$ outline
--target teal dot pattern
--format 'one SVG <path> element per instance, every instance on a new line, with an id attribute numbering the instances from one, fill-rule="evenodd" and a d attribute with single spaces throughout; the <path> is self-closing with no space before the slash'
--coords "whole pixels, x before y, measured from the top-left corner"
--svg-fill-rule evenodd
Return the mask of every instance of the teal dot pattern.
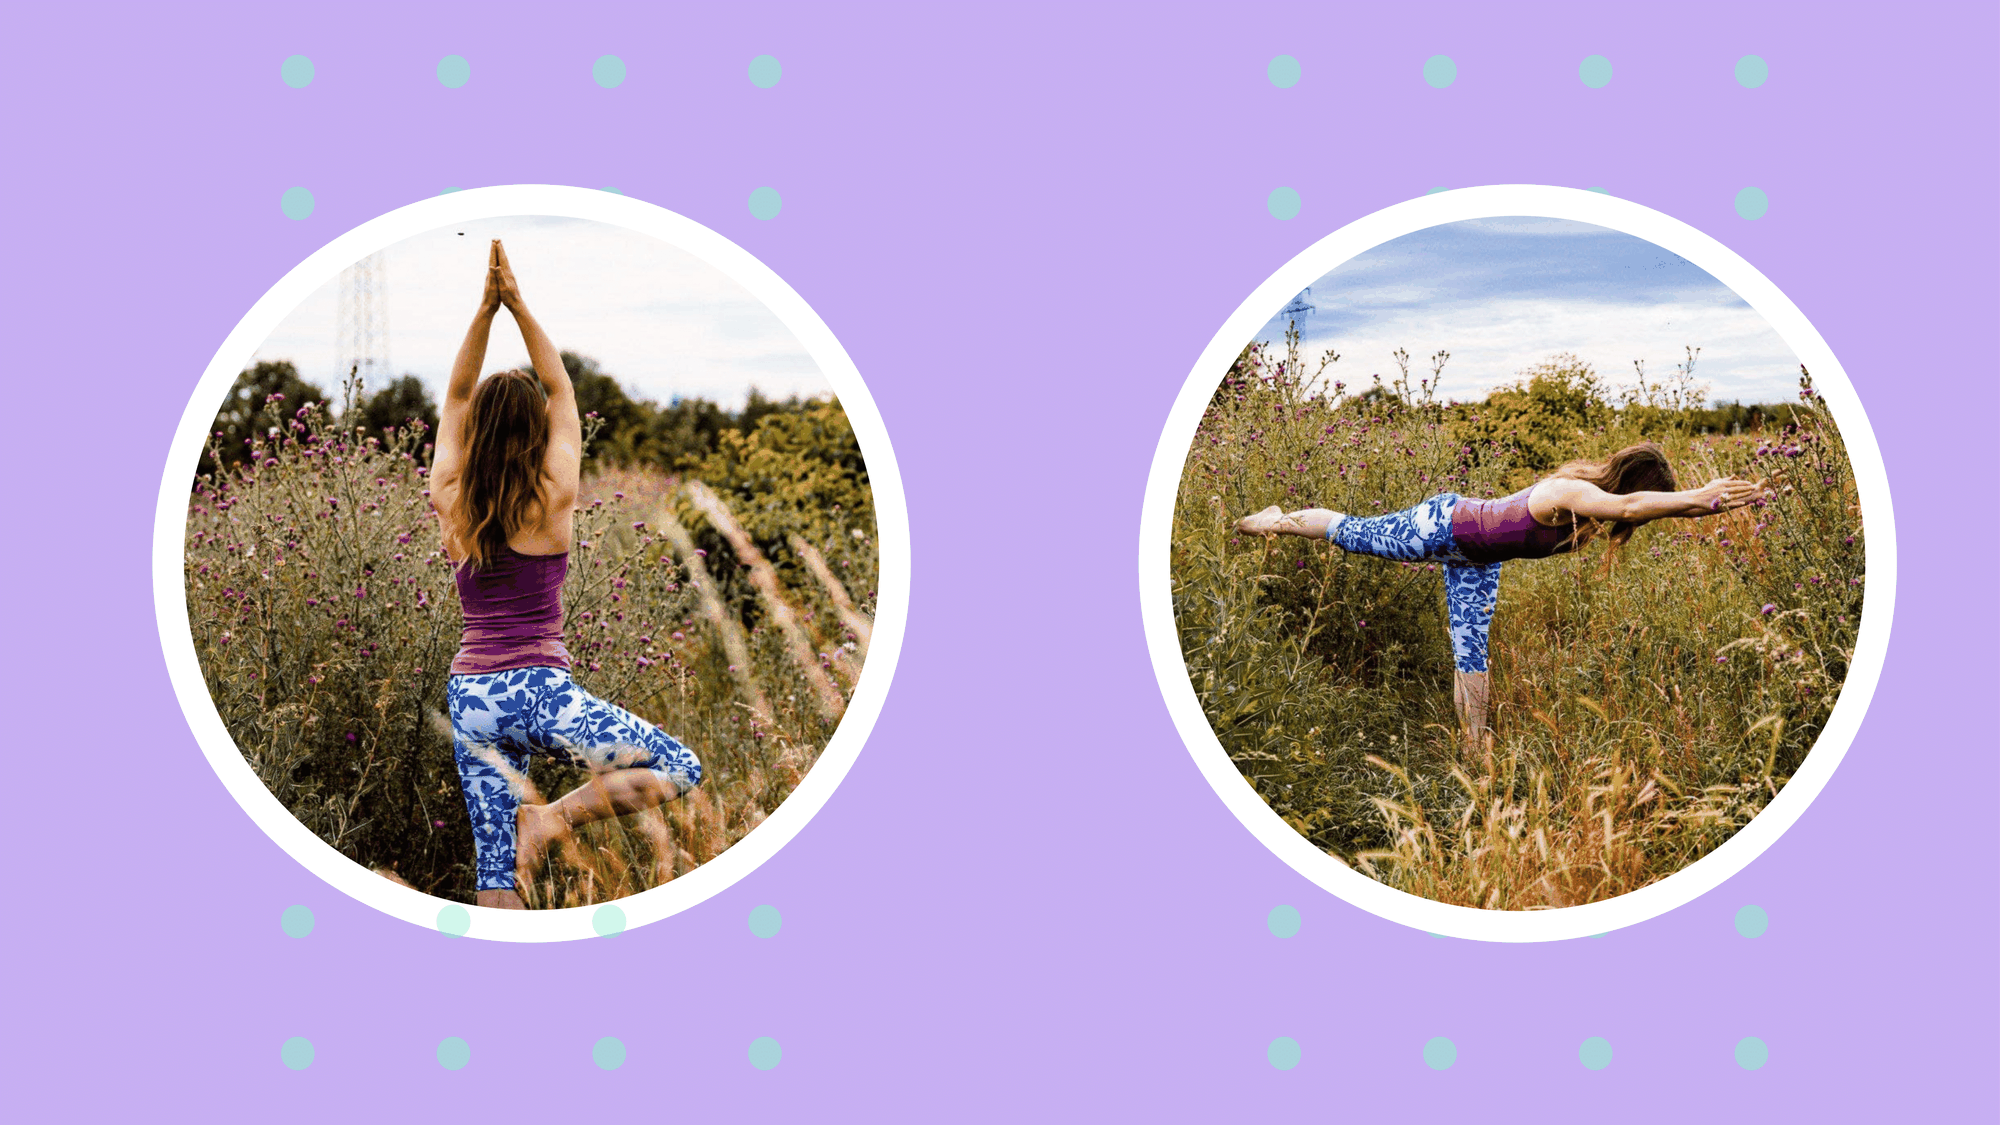
<path id="1" fill-rule="evenodd" d="M 1279 187 L 1272 190 L 1267 197 L 1267 209 L 1270 215 L 1280 220 L 1290 220 L 1298 215 L 1302 206 L 1302 200 L 1298 191 L 1289 187 Z"/>
<path id="2" fill-rule="evenodd" d="M 1734 926 L 1739 935 L 1746 938 L 1756 938 L 1762 936 L 1768 928 L 1769 920 L 1767 912 L 1760 906 L 1752 904 L 1741 907 L 1736 913 L 1734 920 Z"/>
<path id="3" fill-rule="evenodd" d="M 748 1047 L 747 1056 L 751 1066 L 759 1070 L 768 1071 L 778 1066 L 782 1056 L 782 1048 L 777 1040 L 768 1036 L 754 1039 Z"/>
<path id="4" fill-rule="evenodd" d="M 1273 1068 L 1280 1070 L 1291 1070 L 1300 1063 L 1302 1055 L 1302 1048 L 1296 1040 L 1290 1037 L 1279 1037 L 1272 1040 L 1267 1049 L 1267 1060 Z"/>
<path id="5" fill-rule="evenodd" d="M 1445 88 L 1454 84 L 1457 76 L 1457 68 L 1454 60 L 1448 56 L 1440 54 L 1428 58 L 1422 68 L 1423 77 L 1427 84 L 1434 88 Z"/>
<path id="6" fill-rule="evenodd" d="M 1606 188 L 1600 187 L 1591 187 L 1586 190 L 1596 193 L 1603 194 L 1610 194 Z"/>
<path id="7" fill-rule="evenodd" d="M 1438 186 L 1427 189 L 1425 195 L 1432 195 L 1448 191 L 1448 187 Z"/>
<path id="8" fill-rule="evenodd" d="M 436 1060 L 443 1069 L 453 1071 L 462 1069 L 469 1064 L 471 1051 L 468 1043 L 462 1038 L 454 1036 L 441 1040 L 436 1049 Z"/>
<path id="9" fill-rule="evenodd" d="M 1769 1053 L 1767 1044 L 1760 1038 L 1752 1036 L 1744 1038 L 1737 1043 L 1734 1050 L 1734 1057 L 1739 1066 L 1746 1070 L 1758 1070 L 1764 1067 L 1768 1061 Z"/>
<path id="10" fill-rule="evenodd" d="M 1754 187 L 1745 187 L 1738 192 L 1734 202 L 1735 210 L 1740 217 L 1747 220 L 1758 220 L 1767 213 L 1769 206 L 1768 196 L 1762 189 Z"/>
<path id="11" fill-rule="evenodd" d="M 754 218 L 767 221 L 776 218 L 782 207 L 782 201 L 779 193 L 772 187 L 758 187 L 751 192 L 748 199 L 748 208 Z"/>
<path id="12" fill-rule="evenodd" d="M 766 89 L 774 87 L 779 84 L 782 76 L 782 67 L 778 59 L 767 54 L 755 57 L 748 65 L 747 74 L 750 82 L 756 87 Z"/>
<path id="13" fill-rule="evenodd" d="M 613 937 L 626 930 L 627 922 L 625 914 L 621 908 L 614 904 L 601 905 L 593 914 L 592 919 L 593 928 L 600 937 Z"/>
<path id="14" fill-rule="evenodd" d="M 296 221 L 307 219 L 314 213 L 315 201 L 312 191 L 303 187 L 291 187 L 284 191 L 280 199 L 281 210 L 285 217 Z"/>
<path id="15" fill-rule="evenodd" d="M 1584 85 L 1591 88 L 1601 88 L 1609 84 L 1613 75 L 1613 69 L 1611 61 L 1603 55 L 1591 55 L 1583 60 L 1579 67 L 1579 76 Z"/>
<path id="16" fill-rule="evenodd" d="M 760 938 L 770 938 L 777 935 L 782 925 L 782 917 L 777 908 L 769 905 L 759 905 L 751 910 L 748 917 L 748 927 L 753 936 Z"/>
<path id="17" fill-rule="evenodd" d="M 292 55 L 281 62 L 280 73 L 281 80 L 289 87 L 296 89 L 310 85 L 315 76 L 315 68 L 311 59 L 303 55 Z"/>
<path id="18" fill-rule="evenodd" d="M 449 904 L 439 910 L 436 922 L 437 930 L 451 937 L 462 937 L 470 930 L 471 918 L 470 913 L 464 906 L 457 904 Z"/>
<path id="19" fill-rule="evenodd" d="M 607 1036 L 599 1039 L 592 1047 L 592 1060 L 601 1070 L 617 1070 L 625 1064 L 627 1054 L 626 1047 L 619 1038 Z"/>
<path id="20" fill-rule="evenodd" d="M 1739 59 L 1734 68 L 1735 80 L 1745 88 L 1759 88 L 1768 80 L 1769 68 L 1766 60 L 1756 55 L 1747 55 Z"/>
<path id="21" fill-rule="evenodd" d="M 1584 1040 L 1579 1048 L 1579 1060 L 1586 1069 L 1596 1071 L 1605 1069 L 1612 1063 L 1613 1053 L 1611 1045 L 1601 1037 L 1591 1037 Z"/>
<path id="22" fill-rule="evenodd" d="M 627 70 L 625 62 L 619 56 L 607 54 L 598 58 L 592 66 L 592 76 L 597 85 L 604 88 L 614 88 L 623 84 L 626 78 Z"/>
<path id="23" fill-rule="evenodd" d="M 436 67 L 436 77 L 441 84 L 449 88 L 461 88 L 469 81 L 471 68 L 468 60 L 462 56 L 454 54 L 441 58 Z"/>
<path id="24" fill-rule="evenodd" d="M 1426 1042 L 1423 1048 L 1423 1060 L 1428 1067 L 1434 1070 L 1443 1070 L 1451 1068 L 1456 1063 L 1457 1053 L 1455 1044 L 1451 1039 L 1443 1037 L 1434 1037 Z"/>
<path id="25" fill-rule="evenodd" d="M 1267 75 L 1271 84 L 1279 88 L 1289 88 L 1296 85 L 1302 77 L 1302 68 L 1299 60 L 1289 55 L 1280 55 L 1273 58 L 1267 66 Z"/>
<path id="26" fill-rule="evenodd" d="M 311 934 L 315 925 L 315 915 L 309 907 L 302 905 L 293 905 L 286 908 L 281 914 L 280 923 L 282 931 L 290 938 L 304 938 Z"/>
<path id="27" fill-rule="evenodd" d="M 1297 908 L 1289 905 L 1279 905 L 1271 909 L 1267 916 L 1267 928 L 1272 935 L 1279 938 L 1290 938 L 1298 933 L 1302 924 L 1302 917 Z"/>
<path id="28" fill-rule="evenodd" d="M 284 1066 L 295 1071 L 303 1070 L 312 1065 L 315 1057 L 314 1045 L 305 1037 L 292 1037 L 283 1042 L 280 1052 L 280 1059 Z"/>

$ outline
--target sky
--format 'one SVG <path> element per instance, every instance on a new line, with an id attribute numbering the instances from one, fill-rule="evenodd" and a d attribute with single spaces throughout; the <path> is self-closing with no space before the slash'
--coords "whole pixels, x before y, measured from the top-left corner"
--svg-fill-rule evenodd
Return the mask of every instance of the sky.
<path id="1" fill-rule="evenodd" d="M 1392 354 L 1399 346 L 1410 352 L 1412 377 L 1430 374 L 1429 356 L 1448 351 L 1439 397 L 1476 400 L 1556 353 L 1574 352 L 1616 387 L 1634 383 L 1633 360 L 1643 360 L 1649 381 L 1670 377 L 1690 346 L 1701 349 L 1694 371 L 1695 384 L 1707 386 L 1709 401 L 1784 402 L 1797 397 L 1798 360 L 1759 314 L 1709 273 L 1646 240 L 1601 227 L 1561 219 L 1516 217 L 1471 220 L 1428 228 L 1375 247 L 1321 277 L 1305 296 L 1316 309 L 1299 320 L 1306 355 L 1314 357 L 1330 346 L 1342 356 L 1329 373 L 1354 388 L 1367 386 L 1370 375 L 1395 376 Z M 1281 343 L 1288 318 L 1280 313 L 1255 338 Z"/>
<path id="2" fill-rule="evenodd" d="M 676 397 L 702 397 L 736 409 L 753 385 L 770 397 L 831 395 L 833 390 L 802 345 L 762 303 L 720 271 L 660 240 L 605 223 L 557 217 L 509 217 L 456 224 L 405 240 L 383 251 L 389 360 L 393 373 L 417 375 L 440 399 L 453 362 L 482 294 L 489 239 L 502 238 L 526 304 L 559 348 L 592 357 L 632 395 L 665 404 Z M 255 353 L 258 360 L 291 360 L 303 378 L 337 398 L 340 386 L 337 335 L 339 280 L 335 278 L 295 309 Z M 527 365 L 527 354 L 511 315 L 503 310 L 495 319 L 482 375 Z"/>

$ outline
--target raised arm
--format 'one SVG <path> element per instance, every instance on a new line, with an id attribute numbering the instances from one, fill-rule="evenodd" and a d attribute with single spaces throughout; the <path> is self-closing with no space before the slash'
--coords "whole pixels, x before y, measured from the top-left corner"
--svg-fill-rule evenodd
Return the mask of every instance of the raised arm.
<path id="1" fill-rule="evenodd" d="M 455 478 L 463 451 L 461 442 L 464 420 L 483 365 L 493 321 L 503 302 L 496 266 L 500 244 L 496 241 L 490 249 L 485 287 L 480 304 L 454 362 L 441 408 L 430 475 L 435 489 L 438 483 Z"/>
<path id="2" fill-rule="evenodd" d="M 543 469 L 553 481 L 549 502 L 549 515 L 552 527 L 573 508 L 580 483 L 581 427 L 574 390 L 556 347 L 526 306 L 500 240 L 493 240 L 495 264 L 490 272 L 495 279 L 501 304 L 509 310 L 521 331 L 531 364 L 547 395 L 549 438 Z M 566 529 L 559 537 L 567 541 Z"/>
<path id="3" fill-rule="evenodd" d="M 1608 493 L 1585 481 L 1554 477 L 1537 485 L 1529 501 L 1536 518 L 1555 523 L 1566 522 L 1563 515 L 1638 523 L 1664 518 L 1705 516 L 1740 508 L 1754 501 L 1762 491 L 1761 483 L 1721 477 L 1698 489 L 1671 492 L 1645 491 L 1622 494 Z"/>

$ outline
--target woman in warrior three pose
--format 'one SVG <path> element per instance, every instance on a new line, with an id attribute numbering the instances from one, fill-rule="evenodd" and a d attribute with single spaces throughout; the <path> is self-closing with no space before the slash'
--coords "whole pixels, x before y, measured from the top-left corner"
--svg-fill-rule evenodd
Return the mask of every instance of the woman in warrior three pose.
<path id="1" fill-rule="evenodd" d="M 1662 447 L 1648 441 L 1626 448 L 1601 461 L 1572 461 L 1523 490 L 1500 499 L 1480 500 L 1443 492 L 1402 511 L 1374 517 L 1354 517 L 1322 508 L 1286 513 L 1275 505 L 1238 521 L 1240 531 L 1258 534 L 1289 534 L 1330 540 L 1345 551 L 1396 560 L 1436 560 L 1443 563 L 1450 635 L 1455 659 L 1454 700 L 1467 753 L 1489 746 L 1487 644 L 1503 561 L 1543 558 L 1580 549 L 1609 521 L 1608 550 L 1615 551 L 1641 525 L 1659 518 L 1708 516 L 1747 505 L 1758 497 L 1762 484 L 1721 477 L 1698 489 L 1680 491 Z"/>
<path id="2" fill-rule="evenodd" d="M 582 438 L 575 395 L 559 353 L 523 301 L 501 242 L 490 245 L 484 297 L 454 364 L 441 414 L 431 478 L 432 499 L 464 612 L 463 639 L 446 685 L 455 753 L 475 840 L 478 906 L 523 909 L 515 880 L 528 880 L 549 844 L 578 825 L 656 807 L 700 783 L 703 768 L 691 751 L 644 720 L 583 691 L 570 678 L 562 599 L 579 485 Z M 549 805 L 525 805 L 510 778 L 525 776 L 531 754 L 547 755 L 593 772 L 591 780 Z M 534 373 L 510 371 L 479 380 L 492 321 L 504 306 L 522 332 Z"/>

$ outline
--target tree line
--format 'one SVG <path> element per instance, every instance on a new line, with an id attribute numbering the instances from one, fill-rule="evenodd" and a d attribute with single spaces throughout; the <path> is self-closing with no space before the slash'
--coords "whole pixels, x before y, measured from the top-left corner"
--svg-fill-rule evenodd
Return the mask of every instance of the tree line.
<path id="1" fill-rule="evenodd" d="M 567 350 L 560 355 L 576 393 L 580 413 L 600 417 L 602 425 L 589 453 L 596 465 L 649 466 L 671 472 L 697 465 L 723 446 L 727 433 L 741 439 L 756 432 L 760 421 L 771 414 L 808 414 L 815 403 L 795 395 L 779 401 L 752 387 L 742 408 L 733 411 L 705 398 L 678 398 L 665 405 L 632 396 L 595 359 Z M 225 470 L 248 460 L 252 430 L 272 423 L 263 413 L 271 394 L 282 395 L 284 417 L 311 402 L 331 412 L 343 428 L 355 428 L 376 437 L 416 421 L 433 433 L 438 426 L 438 404 L 422 380 L 408 373 L 372 391 L 362 386 L 351 400 L 335 403 L 324 389 L 301 377 L 292 360 L 264 360 L 240 372 L 211 427 Z M 206 450 L 198 472 L 211 474 L 218 466 Z"/>

